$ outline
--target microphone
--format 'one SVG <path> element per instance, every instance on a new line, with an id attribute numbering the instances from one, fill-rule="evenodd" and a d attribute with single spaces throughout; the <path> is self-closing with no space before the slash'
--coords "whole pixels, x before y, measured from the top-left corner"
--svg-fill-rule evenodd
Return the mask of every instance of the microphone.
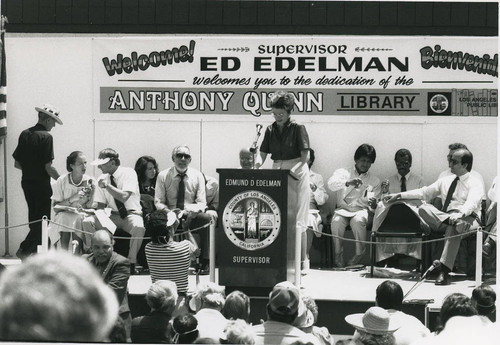
<path id="1" fill-rule="evenodd" d="M 257 143 L 259 138 L 261 134 L 261 131 L 263 127 L 262 124 L 256 124 L 256 136 L 252 144 L 252 145 L 249 150 L 250 150 L 251 153 L 255 153 L 257 149 Z"/>
<path id="2" fill-rule="evenodd" d="M 438 260 L 434 260 L 432 264 L 426 271 L 422 276 L 421 279 L 425 279 L 429 274 L 437 268 L 441 266 L 441 262 Z"/>
<path id="3" fill-rule="evenodd" d="M 75 254 L 78 248 L 79 244 L 77 240 L 73 240 L 72 243 L 72 254 Z"/>
<path id="4" fill-rule="evenodd" d="M 441 266 L 441 262 L 438 260 L 434 260 L 432 264 L 426 271 L 412 288 L 403 296 L 403 300 L 405 300 L 416 288 L 422 284 L 427 275 L 431 273 L 432 271 Z"/>

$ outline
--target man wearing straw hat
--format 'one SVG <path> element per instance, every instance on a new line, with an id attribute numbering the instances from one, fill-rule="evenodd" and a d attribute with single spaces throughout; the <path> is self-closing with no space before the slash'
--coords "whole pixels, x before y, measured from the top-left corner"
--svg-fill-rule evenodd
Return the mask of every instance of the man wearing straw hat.
<path id="1" fill-rule="evenodd" d="M 22 178 L 21 183 L 28 207 L 30 229 L 25 239 L 21 244 L 16 254 L 19 258 L 23 259 L 37 252 L 37 246 L 41 244 L 41 229 L 42 225 L 41 220 L 44 215 L 50 218 L 52 189 L 50 182 L 50 177 L 57 181 L 59 174 L 52 164 L 54 158 L 53 139 L 49 132 L 54 128 L 56 123 L 62 125 L 63 123 L 59 117 L 59 110 L 54 106 L 46 103 L 42 108 L 34 107 L 38 114 L 38 121 L 36 125 L 25 130 L 20 134 L 17 146 L 13 154 L 15 161 L 15 167 L 22 171 Z"/>

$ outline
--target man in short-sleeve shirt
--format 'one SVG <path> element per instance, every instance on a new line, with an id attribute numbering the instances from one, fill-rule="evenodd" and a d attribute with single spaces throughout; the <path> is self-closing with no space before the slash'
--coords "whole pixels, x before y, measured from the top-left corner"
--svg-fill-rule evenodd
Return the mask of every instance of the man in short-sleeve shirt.
<path id="1" fill-rule="evenodd" d="M 52 189 L 50 183 L 51 177 L 57 180 L 59 174 L 52 164 L 54 158 L 53 145 L 53 139 L 50 132 L 56 123 L 63 125 L 59 117 L 59 110 L 55 107 L 46 103 L 42 108 L 34 107 L 38 112 L 38 121 L 36 125 L 23 131 L 20 135 L 18 145 L 13 154 L 15 161 L 15 167 L 22 170 L 22 179 L 21 183 L 28 206 L 30 230 L 24 241 L 20 245 L 19 249 L 16 254 L 19 258 L 24 259 L 25 257 L 37 252 L 37 246 L 41 244 L 41 220 L 44 215 L 50 218 Z"/>
<path id="2" fill-rule="evenodd" d="M 130 246 L 128 257 L 131 263 L 131 272 L 134 273 L 135 265 L 137 261 L 137 254 L 142 243 L 145 231 L 142 215 L 142 208 L 140 204 L 140 196 L 137 175 L 134 169 L 120 166 L 119 154 L 115 150 L 107 148 L 101 151 L 96 161 L 92 162 L 92 165 L 97 165 L 103 173 L 98 179 L 98 184 L 100 188 L 97 188 L 94 196 L 94 200 L 97 204 L 97 208 L 111 207 L 112 211 L 110 219 L 115 225 L 131 235 Z M 83 230 L 92 233 L 96 230 L 96 216 L 88 217 L 83 220 Z"/>

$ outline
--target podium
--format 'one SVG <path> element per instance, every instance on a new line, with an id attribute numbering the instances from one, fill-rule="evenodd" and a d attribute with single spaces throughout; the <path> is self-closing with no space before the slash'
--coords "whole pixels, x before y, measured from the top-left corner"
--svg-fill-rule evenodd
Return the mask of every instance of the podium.
<path id="1" fill-rule="evenodd" d="M 219 221 L 220 227 L 216 239 L 216 259 L 219 270 L 219 284 L 225 285 L 227 291 L 237 289 L 252 295 L 267 295 L 274 285 L 285 280 L 295 282 L 300 272 L 295 271 L 295 247 L 296 239 L 295 222 L 295 206 L 297 202 L 296 186 L 297 182 L 289 176 L 289 170 L 278 170 L 264 169 L 260 170 L 244 169 L 217 169 L 219 176 Z"/>

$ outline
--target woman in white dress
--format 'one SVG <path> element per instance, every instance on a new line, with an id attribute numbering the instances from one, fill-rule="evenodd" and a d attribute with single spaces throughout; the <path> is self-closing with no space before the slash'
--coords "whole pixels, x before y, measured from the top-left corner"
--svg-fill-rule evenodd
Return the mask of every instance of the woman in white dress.
<path id="1" fill-rule="evenodd" d="M 59 177 L 54 186 L 52 198 L 55 215 L 51 229 L 52 232 L 59 232 L 60 236 L 60 241 L 62 249 L 68 249 L 70 245 L 74 240 L 78 240 L 78 248 L 77 252 L 81 253 L 83 246 L 83 241 L 84 237 L 82 233 L 72 229 L 82 230 L 82 220 L 87 214 L 87 210 L 92 207 L 93 196 L 95 189 L 95 182 L 91 176 L 85 174 L 87 163 L 87 157 L 80 151 L 74 151 L 67 157 L 66 166 L 68 173 Z"/>

